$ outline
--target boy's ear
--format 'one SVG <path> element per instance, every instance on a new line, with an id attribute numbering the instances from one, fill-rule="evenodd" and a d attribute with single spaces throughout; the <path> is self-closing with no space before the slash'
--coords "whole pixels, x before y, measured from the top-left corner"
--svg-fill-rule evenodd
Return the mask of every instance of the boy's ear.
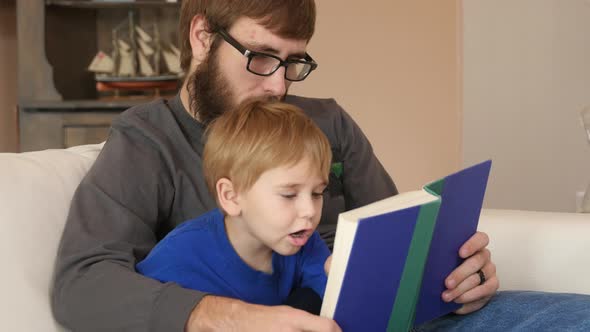
<path id="1" fill-rule="evenodd" d="M 221 208 L 230 216 L 239 216 L 241 212 L 241 208 L 238 201 L 238 196 L 233 184 L 232 181 L 226 178 L 222 178 L 217 181 L 216 186 L 217 199 Z"/>
<path id="2" fill-rule="evenodd" d="M 197 65 L 204 61 L 208 54 L 210 49 L 211 43 L 213 39 L 213 34 L 208 32 L 208 24 L 206 18 L 202 15 L 195 15 L 192 19 L 190 25 L 189 35 L 189 39 L 191 47 L 192 56 Z"/>

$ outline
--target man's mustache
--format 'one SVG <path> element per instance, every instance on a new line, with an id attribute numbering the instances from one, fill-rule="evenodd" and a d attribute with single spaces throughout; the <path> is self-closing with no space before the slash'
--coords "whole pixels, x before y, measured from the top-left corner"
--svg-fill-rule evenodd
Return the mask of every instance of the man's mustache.
<path id="1" fill-rule="evenodd" d="M 288 95 L 288 90 L 286 90 L 285 94 L 279 96 L 275 95 L 267 95 L 263 97 L 269 101 L 273 101 L 275 102 L 279 101 L 282 102 L 285 100 L 287 93 Z"/>

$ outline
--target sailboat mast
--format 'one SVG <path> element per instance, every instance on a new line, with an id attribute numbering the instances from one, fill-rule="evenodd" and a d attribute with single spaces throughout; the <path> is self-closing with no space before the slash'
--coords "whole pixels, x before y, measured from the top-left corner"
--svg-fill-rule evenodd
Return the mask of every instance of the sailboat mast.
<path id="1" fill-rule="evenodd" d="M 132 58 L 132 65 L 134 69 L 134 70 L 137 74 L 138 66 L 138 52 L 137 43 L 135 39 L 135 31 L 134 14 L 132 10 L 130 10 L 128 14 L 129 20 L 129 37 L 131 45 Z"/>
<path id="2" fill-rule="evenodd" d="M 118 28 L 114 28 L 116 29 L 112 29 L 112 45 L 113 43 L 112 57 L 114 64 L 113 70 L 111 74 L 111 75 L 115 75 L 119 72 L 120 68 L 120 58 L 119 49 L 117 43 L 118 38 L 117 31 Z"/>
<path id="3" fill-rule="evenodd" d="M 156 23 L 153 24 L 154 28 L 154 32 L 155 46 L 156 50 L 154 55 L 154 59 L 155 71 L 156 75 L 160 75 L 161 74 L 160 67 L 160 59 L 162 46 L 160 40 L 160 36 L 158 26 Z"/>

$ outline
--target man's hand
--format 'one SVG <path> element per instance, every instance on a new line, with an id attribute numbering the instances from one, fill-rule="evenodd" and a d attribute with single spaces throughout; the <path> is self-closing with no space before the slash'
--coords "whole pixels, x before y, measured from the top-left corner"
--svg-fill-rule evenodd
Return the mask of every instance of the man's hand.
<path id="1" fill-rule="evenodd" d="M 342 332 L 334 320 L 323 317 L 315 316 L 304 311 L 286 306 L 268 306 L 249 304 L 240 300 L 210 295 L 204 297 L 191 314 L 185 328 L 185 332 L 220 331 L 278 331 L 299 332 L 308 331 Z"/>
<path id="2" fill-rule="evenodd" d="M 459 256 L 467 259 L 446 278 L 445 283 L 447 290 L 443 292 L 442 296 L 443 300 L 447 302 L 453 301 L 464 305 L 454 313 L 461 314 L 466 314 L 480 309 L 493 297 L 499 287 L 499 283 L 496 273 L 496 266 L 491 260 L 491 252 L 485 247 L 490 243 L 487 234 L 481 232 L 477 232 L 459 249 Z M 480 277 L 478 274 L 479 269 L 485 274 L 485 282 L 480 286 Z"/>

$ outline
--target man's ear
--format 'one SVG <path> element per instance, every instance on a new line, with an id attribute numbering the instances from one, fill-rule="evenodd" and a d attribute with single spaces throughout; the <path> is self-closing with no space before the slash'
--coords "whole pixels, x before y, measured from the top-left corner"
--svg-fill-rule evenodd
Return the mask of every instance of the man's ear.
<path id="1" fill-rule="evenodd" d="M 197 65 L 204 61 L 207 56 L 208 55 L 213 38 L 212 37 L 212 33 L 208 32 L 208 24 L 206 18 L 202 15 L 195 15 L 192 19 L 190 25 L 189 35 L 189 39 L 191 46 L 192 56 Z"/>
<path id="2" fill-rule="evenodd" d="M 241 208 L 238 199 L 238 195 L 231 180 L 226 178 L 222 178 L 217 181 L 216 186 L 217 199 L 220 206 L 229 216 L 239 216 L 241 212 Z"/>

